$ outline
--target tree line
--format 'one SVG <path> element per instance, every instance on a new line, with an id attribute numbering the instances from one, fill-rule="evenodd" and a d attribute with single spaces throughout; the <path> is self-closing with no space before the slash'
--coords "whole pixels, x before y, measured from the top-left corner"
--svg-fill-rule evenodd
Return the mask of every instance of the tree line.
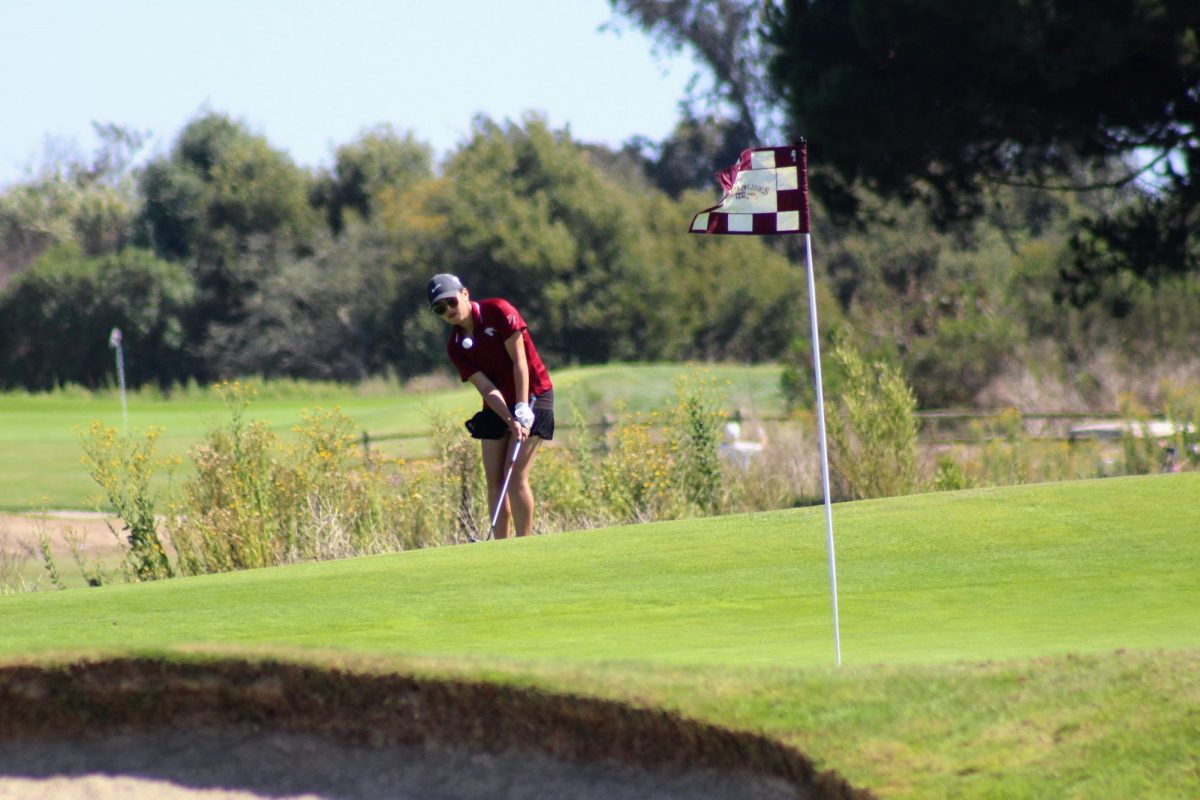
<path id="1" fill-rule="evenodd" d="M 238 120 L 210 111 L 187 124 L 166 154 L 129 170 L 137 136 L 110 126 L 100 153 L 60 165 L 0 195 L 0 246 L 8 279 L 0 294 L 0 385 L 37 390 L 73 383 L 94 387 L 113 381 L 109 329 L 122 329 L 130 383 L 204 381 L 247 374 L 352 381 L 378 375 L 414 376 L 443 365 L 444 329 L 424 305 L 424 282 L 435 272 L 454 271 L 480 296 L 504 295 L 513 301 L 534 325 L 543 354 L 557 364 L 635 360 L 726 359 L 756 361 L 778 357 L 799 327 L 788 307 L 803 286 L 786 254 L 758 241 L 732 242 L 685 235 L 690 215 L 713 201 L 714 191 L 673 198 L 660 191 L 616 154 L 577 143 L 535 115 L 516 123 L 477 119 L 471 139 L 436 166 L 430 147 L 385 124 L 336 149 L 332 168 L 307 171 Z"/>
<path id="2" fill-rule="evenodd" d="M 133 168 L 145 137 L 115 125 L 97 126 L 103 145 L 92 155 L 57 159 L 28 181 L 0 190 L 0 388 L 46 389 L 72 382 L 94 387 L 114 380 L 108 330 L 123 329 L 132 384 L 206 381 L 249 374 L 352 381 L 383 374 L 405 379 L 443 366 L 443 330 L 421 301 L 423 283 L 433 272 L 458 272 L 478 295 L 505 295 L 525 312 L 552 364 L 624 360 L 783 360 L 786 392 L 797 405 L 812 401 L 800 241 L 689 236 L 686 222 L 717 198 L 713 172 L 733 162 L 743 147 L 808 137 L 819 304 L 825 347 L 847 342 L 869 359 L 899 366 L 923 407 L 1020 402 L 1040 409 L 1114 407 L 1123 391 L 1151 402 L 1163 377 L 1196 375 L 1200 309 L 1200 170 L 1200 10 L 1183 0 L 1119 1 L 1097 8 L 1061 0 L 1032 4 L 1006 0 L 985 13 L 956 2 L 611 0 L 615 21 L 642 27 L 668 49 L 689 48 L 702 66 L 674 131 L 659 143 L 636 137 L 615 150 L 580 142 L 536 116 L 500 121 L 478 117 L 467 140 L 441 160 L 409 133 L 382 124 L 335 148 L 331 167 L 304 169 L 241 121 L 215 111 L 197 115 L 163 154 Z"/>
<path id="3" fill-rule="evenodd" d="M 453 271 L 480 295 L 506 295 L 527 315 L 546 358 L 559 365 L 639 360 L 783 360 L 789 364 L 788 390 L 798 404 L 811 398 L 803 258 L 797 238 L 696 237 L 685 232 L 692 214 L 716 200 L 717 188 L 686 188 L 657 180 L 659 161 L 634 143 L 618 151 L 581 143 L 534 115 L 517 122 L 478 118 L 470 138 L 438 164 L 427 144 L 383 124 L 336 148 L 330 168 L 306 170 L 237 119 L 210 111 L 189 122 L 166 153 L 132 169 L 139 137 L 116 126 L 105 127 L 97 153 L 68 160 L 0 193 L 0 260 L 7 274 L 0 292 L 0 386 L 40 391 L 71 383 L 95 388 L 115 382 L 109 331 L 122 329 L 130 385 L 209 381 L 245 375 L 355 381 L 374 376 L 411 377 L 444 367 L 444 329 L 423 304 L 423 285 L 431 273 Z M 1131 276 L 1120 285 L 1124 306 L 1068 303 L 1062 278 L 1076 224 L 1119 195 L 1083 197 L 1012 186 L 997 193 L 984 216 L 945 228 L 932 227 L 919 206 L 864 193 L 867 221 L 840 223 L 814 194 L 814 222 L 820 317 L 828 347 L 846 338 L 867 355 L 900 365 L 924 407 L 974 403 L 1008 372 L 1035 362 L 1046 375 L 1065 375 L 1113 352 L 1135 365 L 1151 351 L 1187 358 L 1197 346 L 1194 311 L 1200 298 L 1195 274 L 1155 282 Z"/>

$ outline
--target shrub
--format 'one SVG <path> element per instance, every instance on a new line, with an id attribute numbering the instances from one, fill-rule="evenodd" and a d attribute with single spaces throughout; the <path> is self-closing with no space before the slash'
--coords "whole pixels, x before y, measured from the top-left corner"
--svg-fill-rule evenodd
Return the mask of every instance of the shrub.
<path id="1" fill-rule="evenodd" d="M 191 452 L 198 474 L 182 486 L 182 499 L 169 517 L 170 538 L 177 551 L 180 572 L 194 574 L 384 552 L 429 544 L 445 535 L 445 528 L 429 521 L 428 482 L 401 469 L 388 469 L 381 460 L 359 453 L 353 423 L 337 409 L 305 412 L 290 441 L 283 441 L 262 422 L 248 422 L 243 414 L 255 390 L 237 382 L 219 385 L 231 416 L 227 425 L 210 432 L 205 441 Z"/>
<path id="2" fill-rule="evenodd" d="M 810 419 L 777 426 L 771 430 L 768 445 L 766 431 L 762 432 L 763 449 L 746 463 L 728 462 L 722 464 L 727 502 L 726 510 L 733 512 L 751 512 L 812 505 L 822 502 L 823 496 L 818 458 L 813 457 L 818 451 L 818 444 L 813 433 L 815 428 Z"/>
<path id="3" fill-rule="evenodd" d="M 159 467 L 173 469 L 175 461 L 156 459 L 155 450 L 161 430 L 152 426 L 146 432 L 124 435 L 95 421 L 80 438 L 84 452 L 82 460 L 90 476 L 99 486 L 102 494 L 124 524 L 125 538 L 113 532 L 124 546 L 126 554 L 123 565 L 126 576 L 141 581 L 173 576 L 173 571 L 157 530 L 156 497 L 151 488 L 151 480 Z"/>
<path id="4" fill-rule="evenodd" d="M 579 529 L 604 525 L 617 521 L 618 517 L 608 502 L 601 465 L 606 449 L 605 434 L 595 435 L 597 424 L 590 421 L 575 403 L 569 402 L 554 446 L 542 446 L 538 455 L 538 465 L 530 474 L 531 485 L 538 500 L 536 527 L 539 531 Z"/>
<path id="5" fill-rule="evenodd" d="M 1121 413 L 1128 421 L 1121 438 L 1121 448 L 1122 454 L 1120 474 L 1139 475 L 1149 474 L 1158 470 L 1161 462 L 1163 448 L 1150 434 L 1150 413 L 1130 395 L 1120 397 L 1119 403 Z"/>
<path id="6" fill-rule="evenodd" d="M 1174 449 L 1174 464 L 1168 465 L 1164 460 L 1164 467 L 1180 469 L 1187 465 L 1193 468 L 1200 467 L 1200 384 L 1194 383 L 1188 385 L 1166 385 L 1160 388 L 1164 397 L 1165 415 L 1166 419 L 1175 424 L 1175 432 L 1163 446 Z"/>
<path id="7" fill-rule="evenodd" d="M 702 514 L 716 514 L 723 504 L 721 467 L 718 461 L 718 448 L 720 441 L 720 427 L 726 415 L 721 407 L 723 399 L 714 379 L 700 372 L 678 378 L 674 406 L 668 413 L 668 435 L 674 463 L 674 481 L 679 487 L 682 501 L 689 507 Z"/>
<path id="8" fill-rule="evenodd" d="M 428 500 L 426 508 L 432 530 L 438 531 L 454 540 L 463 541 L 469 537 L 478 539 L 490 526 L 490 512 L 487 499 L 486 483 L 476 443 L 464 435 L 462 426 L 445 411 L 430 411 L 429 416 L 431 428 L 430 439 L 434 448 L 434 460 L 422 465 L 426 487 L 422 496 Z"/>
<path id="9" fill-rule="evenodd" d="M 530 479 L 539 502 L 539 528 L 574 528 L 678 518 L 690 514 L 715 514 L 730 507 L 732 493 L 718 458 L 719 431 L 725 416 L 722 394 L 711 376 L 699 372 L 679 379 L 672 404 L 663 409 L 644 414 L 630 414 L 618 407 L 613 425 L 600 437 L 593 436 L 590 427 L 575 407 L 570 410 L 571 434 L 559 438 L 570 444 L 542 448 Z"/>
<path id="10" fill-rule="evenodd" d="M 940 453 L 938 467 L 931 483 L 936 490 L 949 490 L 979 486 L 1004 486 L 1046 481 L 1087 479 L 1110 475 L 1122 468 L 1106 459 L 1103 446 L 1097 442 L 1077 441 L 1035 437 L 1029 434 L 1024 416 L 1017 408 L 1006 408 L 993 415 L 973 420 L 968 428 L 966 441 Z"/>
<path id="11" fill-rule="evenodd" d="M 969 488 L 973 485 L 971 480 L 964 472 L 958 463 L 950 455 L 944 455 L 939 458 L 936 472 L 933 482 L 934 488 L 938 491 L 954 491 Z"/>
<path id="12" fill-rule="evenodd" d="M 657 431 L 661 426 L 660 413 L 651 411 L 650 415 L 617 413 L 618 422 L 608 434 L 607 451 L 600 462 L 600 496 L 615 522 L 635 522 L 674 518 L 677 505 L 673 489 L 673 469 L 675 464 L 671 447 Z"/>
<path id="13" fill-rule="evenodd" d="M 380 552 L 410 547 L 423 542 L 419 523 L 421 492 L 396 492 L 400 474 L 369 455 L 359 456 L 353 423 L 337 409 L 306 411 L 292 438 L 284 442 L 262 422 L 248 422 L 243 415 L 254 390 L 235 382 L 221 385 L 231 417 L 227 425 L 214 431 L 191 453 L 198 474 L 182 487 L 182 498 L 170 516 L 171 539 L 177 550 L 181 572 L 192 574 Z"/>
<path id="14" fill-rule="evenodd" d="M 36 587 L 36 581 L 32 582 L 27 580 L 22 574 L 26 564 L 35 556 L 34 547 L 27 542 L 12 543 L 5 532 L 0 531 L 0 596 L 21 592 L 30 591 Z"/>
<path id="15" fill-rule="evenodd" d="M 981 462 L 984 482 L 988 485 L 1015 485 L 1029 482 L 1032 474 L 1032 452 L 1028 438 L 1024 433 L 1022 413 L 1017 409 L 1009 408 L 1001 411 L 998 415 L 983 422 L 973 423 L 972 429 L 981 446 Z"/>
<path id="16" fill-rule="evenodd" d="M 856 498 L 884 497 L 905 494 L 914 490 L 917 484 L 916 459 L 917 432 L 916 399 L 899 369 L 882 361 L 868 365 L 851 345 L 842 341 L 833 352 L 834 358 L 844 373 L 844 390 L 838 399 L 827 403 L 829 423 L 827 431 L 830 442 L 830 460 L 847 493 Z"/>
<path id="17" fill-rule="evenodd" d="M 568 447 L 556 446 L 542 446 L 537 456 L 537 466 L 530 474 L 530 482 L 538 504 L 535 525 L 537 532 L 588 528 L 610 523 L 614 520 L 597 490 L 601 484 L 588 476 L 597 471 L 598 464 L 585 451 L 582 455 L 577 445 Z"/>

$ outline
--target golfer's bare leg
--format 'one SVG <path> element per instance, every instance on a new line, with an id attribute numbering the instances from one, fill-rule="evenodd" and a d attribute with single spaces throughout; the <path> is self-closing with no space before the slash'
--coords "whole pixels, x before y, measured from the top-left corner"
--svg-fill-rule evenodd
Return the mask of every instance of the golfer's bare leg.
<path id="1" fill-rule="evenodd" d="M 532 435 L 524 441 L 512 474 L 508 494 L 511 504 L 511 511 L 517 536 L 532 535 L 534 516 L 534 497 L 529 481 L 530 470 L 541 439 Z"/>
<path id="2" fill-rule="evenodd" d="M 482 459 L 487 484 L 489 523 L 496 510 L 496 503 L 502 487 L 509 451 L 509 441 L 511 436 L 507 434 L 503 437 L 495 440 L 481 439 Z M 495 539 L 503 539 L 508 537 L 509 523 L 509 505 L 506 498 L 496 519 L 494 534 Z"/>

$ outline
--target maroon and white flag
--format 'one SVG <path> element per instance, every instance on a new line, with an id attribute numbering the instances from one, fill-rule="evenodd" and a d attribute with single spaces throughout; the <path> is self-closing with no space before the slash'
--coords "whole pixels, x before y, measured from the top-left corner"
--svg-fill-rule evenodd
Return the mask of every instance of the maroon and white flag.
<path id="1" fill-rule="evenodd" d="M 689 232 L 703 234 L 767 235 L 809 233 L 809 216 L 806 145 L 803 141 L 795 145 L 747 149 L 742 152 L 738 163 L 716 174 L 725 194 L 720 203 L 697 214 L 693 219 Z"/>

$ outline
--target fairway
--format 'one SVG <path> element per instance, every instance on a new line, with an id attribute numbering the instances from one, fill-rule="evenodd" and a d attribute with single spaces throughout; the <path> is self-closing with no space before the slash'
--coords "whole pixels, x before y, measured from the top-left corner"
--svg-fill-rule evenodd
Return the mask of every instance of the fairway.
<path id="1" fill-rule="evenodd" d="M 0 393 L 0 510 L 59 509 L 90 510 L 96 488 L 82 465 L 78 432 L 95 420 L 121 431 L 125 426 L 119 395 L 110 391 L 91 394 L 79 389 L 50 394 Z M 430 456 L 428 433 L 434 413 L 448 413 L 452 419 L 465 419 L 480 406 L 477 392 L 444 375 L 434 389 L 405 389 L 397 385 L 368 384 L 363 387 L 248 382 L 263 389 L 246 410 L 247 419 L 265 421 L 274 432 L 286 436 L 308 410 L 337 408 L 371 437 L 371 447 L 389 457 L 422 458 Z M 555 372 L 560 427 L 568 433 L 574 407 L 587 419 L 599 419 L 619 402 L 627 413 L 650 412 L 673 397 L 677 378 L 702 373 L 718 384 L 728 410 L 775 416 L 782 412 L 778 365 L 753 365 L 623 364 L 563 369 Z M 162 430 L 158 455 L 184 458 L 179 478 L 190 475 L 189 449 L 201 442 L 206 433 L 229 419 L 221 398 L 210 389 L 190 389 L 167 400 L 148 390 L 128 397 L 128 431 L 144 431 L 153 426 Z M 157 486 L 166 489 L 165 475 Z"/>

